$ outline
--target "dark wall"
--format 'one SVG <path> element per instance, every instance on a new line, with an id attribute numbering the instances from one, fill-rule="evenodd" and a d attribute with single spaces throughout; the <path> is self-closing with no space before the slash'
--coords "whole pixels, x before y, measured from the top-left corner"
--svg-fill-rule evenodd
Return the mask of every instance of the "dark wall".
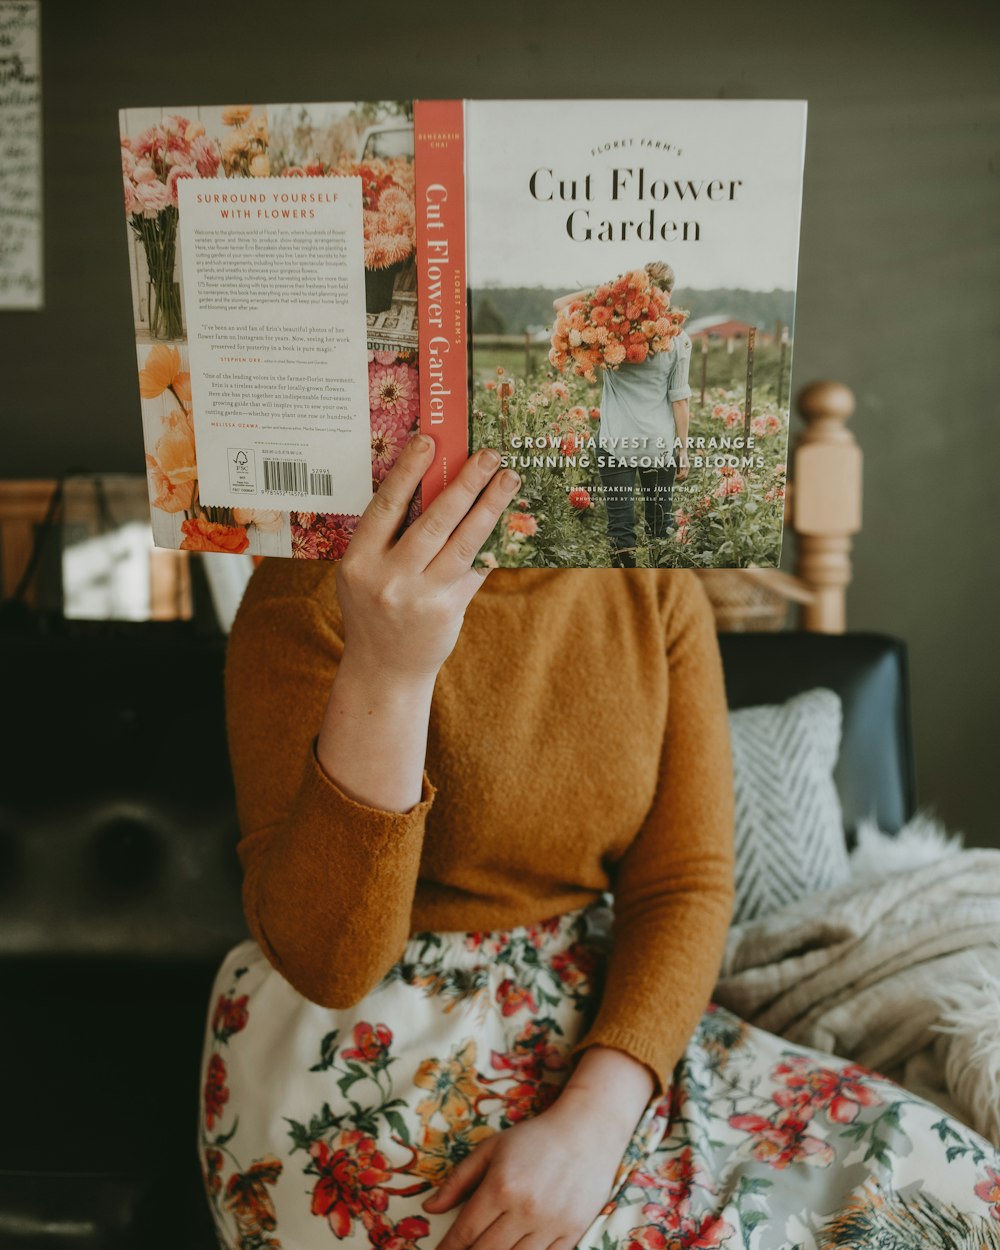
<path id="1" fill-rule="evenodd" d="M 810 100 L 795 364 L 796 384 L 822 376 L 845 380 L 858 394 L 857 434 L 865 453 L 865 514 L 848 604 L 851 627 L 897 633 L 910 643 L 920 799 L 973 842 L 1000 845 L 991 792 L 998 698 L 996 508 L 998 304 L 998 22 L 994 5 L 854 2 L 817 6 L 782 0 L 766 5 L 722 0 L 700 5 L 393 4 L 275 3 L 208 4 L 177 0 L 159 8 L 45 0 L 42 60 L 45 122 L 46 308 L 42 313 L 1 313 L 3 437 L 0 475 L 47 478 L 69 468 L 142 471 L 125 235 L 116 149 L 118 106 L 427 96 L 788 97 Z"/>

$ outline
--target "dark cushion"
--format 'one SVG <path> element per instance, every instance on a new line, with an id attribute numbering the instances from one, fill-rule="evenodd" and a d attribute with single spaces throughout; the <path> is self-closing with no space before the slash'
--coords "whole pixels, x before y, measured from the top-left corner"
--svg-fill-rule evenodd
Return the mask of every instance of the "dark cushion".
<path id="1" fill-rule="evenodd" d="M 883 831 L 895 832 L 914 814 L 916 798 L 906 646 L 901 640 L 877 633 L 862 632 L 839 635 L 788 631 L 768 633 L 720 633 L 719 638 L 725 671 L 728 703 L 733 708 L 776 703 L 817 685 L 831 688 L 842 698 L 843 722 L 840 756 L 834 774 L 849 842 L 853 840 L 861 817 L 872 816 Z"/>

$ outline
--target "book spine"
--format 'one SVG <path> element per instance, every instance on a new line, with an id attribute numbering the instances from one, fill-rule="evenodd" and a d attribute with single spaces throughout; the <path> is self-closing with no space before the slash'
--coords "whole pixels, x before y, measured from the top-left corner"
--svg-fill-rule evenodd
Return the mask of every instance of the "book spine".
<path id="1" fill-rule="evenodd" d="M 469 413 L 466 255 L 465 148 L 464 102 L 460 100 L 419 100 L 414 102 L 414 134 L 417 243 L 420 429 L 435 438 L 435 458 L 421 483 L 421 499 L 424 509 L 448 485 L 467 458 Z"/>

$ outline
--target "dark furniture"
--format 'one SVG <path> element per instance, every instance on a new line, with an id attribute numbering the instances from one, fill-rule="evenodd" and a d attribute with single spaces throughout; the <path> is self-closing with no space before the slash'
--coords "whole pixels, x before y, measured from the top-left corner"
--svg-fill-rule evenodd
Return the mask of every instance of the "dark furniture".
<path id="1" fill-rule="evenodd" d="M 222 688 L 224 640 L 149 626 L 107 634 L 0 637 L 0 679 L 8 727 L 0 768 L 0 1081 L 0 1248 L 127 1247 L 131 1250 L 215 1250 L 217 1245 L 203 1196 L 196 1147 L 200 1050 L 213 974 L 225 951 L 247 935 L 240 910 L 237 828 L 226 754 Z M 784 633 L 720 634 L 731 707 L 774 702 L 819 684 L 836 689 L 845 702 L 845 734 L 837 778 L 849 831 L 869 812 L 884 829 L 895 830 L 913 813 L 914 795 L 905 647 L 896 639 L 873 634 Z"/>

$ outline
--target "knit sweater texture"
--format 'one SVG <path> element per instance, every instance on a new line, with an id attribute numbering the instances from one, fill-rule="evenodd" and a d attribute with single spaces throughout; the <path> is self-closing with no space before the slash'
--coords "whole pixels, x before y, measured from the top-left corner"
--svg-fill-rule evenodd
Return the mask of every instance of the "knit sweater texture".
<path id="1" fill-rule="evenodd" d="M 584 906 L 610 890 L 614 897 L 614 940 L 597 1011 L 572 1054 L 595 1044 L 618 1048 L 647 1065 L 663 1092 L 709 1000 L 720 965 L 733 906 L 733 777 L 723 672 L 711 607 L 696 574 L 688 570 L 493 570 L 467 608 L 460 636 L 434 684 L 421 800 L 408 811 L 383 810 L 352 800 L 318 764 L 316 740 L 344 646 L 334 564 L 270 558 L 257 567 L 232 627 L 226 663 L 227 727 L 239 815 L 244 908 L 248 926 L 269 961 L 305 998 L 327 1007 L 350 1008 L 378 984 L 414 932 L 504 930 Z M 392 768 L 392 760 L 372 759 L 372 769 Z"/>

